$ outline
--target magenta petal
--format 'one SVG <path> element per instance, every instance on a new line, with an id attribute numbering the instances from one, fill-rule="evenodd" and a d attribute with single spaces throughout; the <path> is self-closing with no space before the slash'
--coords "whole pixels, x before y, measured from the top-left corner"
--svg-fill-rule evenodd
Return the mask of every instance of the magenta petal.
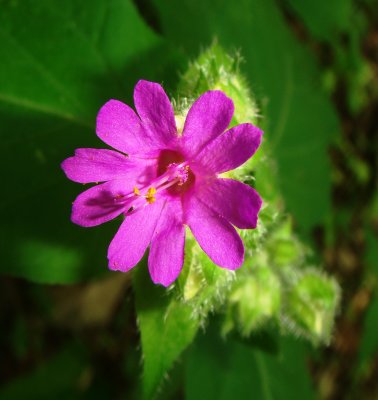
<path id="1" fill-rule="evenodd" d="M 208 173 L 220 173 L 232 170 L 243 164 L 246 161 L 256 152 L 261 142 L 261 138 L 263 133 L 259 128 L 247 123 L 236 126 L 218 137 L 212 141 L 196 156 L 195 161 L 197 163 Z"/>
<path id="2" fill-rule="evenodd" d="M 134 267 L 142 258 L 150 242 L 158 220 L 165 202 L 161 201 L 156 202 L 147 206 L 142 210 L 127 217 L 116 234 L 111 243 L 108 250 L 109 268 L 113 270 L 119 270 L 125 272 Z"/>
<path id="3" fill-rule="evenodd" d="M 214 91 L 209 91 L 200 96 L 193 104 L 188 113 L 185 123 L 183 133 L 183 146 L 186 154 L 192 156 L 202 149 L 207 143 L 225 131 L 229 125 L 233 115 L 234 107 L 232 100 L 226 96 L 223 92 L 216 90 Z"/>
<path id="4" fill-rule="evenodd" d="M 252 229 L 256 228 L 258 218 L 258 214 L 262 204 L 262 201 L 259 195 L 254 189 L 247 185 L 238 181 L 230 179 L 214 179 L 214 181 L 207 183 L 198 188 L 197 195 L 205 204 L 232 224 L 241 229 Z"/>
<path id="5" fill-rule="evenodd" d="M 157 84 L 157 83 L 140 80 L 135 87 L 134 92 L 134 101 L 136 109 L 142 121 L 143 125 L 161 146 L 168 146 L 176 140 L 177 136 L 177 132 L 173 108 L 168 97 L 161 85 Z"/>
<path id="6" fill-rule="evenodd" d="M 144 154 L 148 154 L 156 149 L 156 140 L 145 132 L 140 120 L 132 108 L 122 102 L 115 100 L 110 100 L 102 107 L 98 113 L 96 131 L 99 138 L 110 146 L 125 153 L 135 155 Z"/>
<path id="7" fill-rule="evenodd" d="M 120 215 L 123 211 L 127 211 L 129 204 L 115 200 L 121 196 L 125 196 L 132 192 L 133 186 L 131 183 L 122 179 L 111 181 L 93 187 L 80 194 L 73 203 L 71 221 L 81 226 L 90 227 L 98 225 L 108 221 Z"/>
<path id="8" fill-rule="evenodd" d="M 133 178 L 139 175 L 145 166 L 141 161 L 129 158 L 122 154 L 115 151 L 104 149 L 99 149 L 84 148 L 75 150 L 75 156 L 65 159 L 61 165 L 67 177 L 73 181 L 80 183 L 86 183 L 107 181 L 117 178 L 128 177 Z"/>
<path id="9" fill-rule="evenodd" d="M 181 271 L 183 265 L 184 259 L 185 228 L 182 221 L 182 208 L 180 200 L 174 200 L 167 202 L 163 210 L 152 239 L 148 263 L 150 274 L 153 282 L 161 284 L 167 287 L 176 279 Z"/>
<path id="10" fill-rule="evenodd" d="M 187 223 L 196 239 L 201 247 L 214 263 L 221 267 L 233 270 L 241 266 L 244 258 L 244 247 L 241 239 L 233 226 L 223 218 L 209 208 L 201 201 L 193 195 L 186 197 L 184 208 Z"/>

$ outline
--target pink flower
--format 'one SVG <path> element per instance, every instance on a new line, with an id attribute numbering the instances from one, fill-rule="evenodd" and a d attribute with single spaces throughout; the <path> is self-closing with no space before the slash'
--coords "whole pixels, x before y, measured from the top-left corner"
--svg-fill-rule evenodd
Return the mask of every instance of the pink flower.
<path id="1" fill-rule="evenodd" d="M 105 182 L 94 186 L 79 195 L 73 203 L 71 219 L 74 223 L 86 227 L 99 225 L 122 214 L 125 218 L 108 249 L 109 268 L 113 270 L 128 271 L 140 261 L 149 245 L 150 249 L 148 261 L 149 271 L 153 282 L 168 286 L 177 278 L 182 268 L 184 259 L 185 225 L 189 227 L 201 247 L 216 265 L 232 270 L 242 266 L 244 255 L 243 243 L 234 226 L 243 229 L 252 229 L 256 227 L 258 215 L 262 202 L 257 192 L 249 186 L 235 180 L 222 178 L 218 174 L 234 169 L 244 163 L 255 153 L 261 142 L 262 130 L 248 123 L 238 125 L 225 132 L 230 123 L 234 110 L 233 101 L 220 91 L 208 91 L 197 99 L 188 112 L 182 134 L 178 133 L 172 106 L 162 87 L 156 83 L 139 80 L 134 91 L 134 101 L 137 114 L 128 106 L 118 100 L 111 100 L 102 107 L 97 118 L 97 134 L 104 142 L 118 151 L 103 149 L 77 149 L 74 156 L 67 159 L 61 165 L 68 178 L 78 183 Z"/>

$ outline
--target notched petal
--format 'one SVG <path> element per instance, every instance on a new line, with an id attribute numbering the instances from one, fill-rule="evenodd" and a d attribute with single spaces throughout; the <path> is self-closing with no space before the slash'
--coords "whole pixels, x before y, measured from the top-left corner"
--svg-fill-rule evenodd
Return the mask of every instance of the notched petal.
<path id="1" fill-rule="evenodd" d="M 132 190 L 132 186 L 129 181 L 121 180 L 117 180 L 115 181 L 111 181 L 98 185 L 94 186 L 80 194 L 73 203 L 71 218 L 72 222 L 84 227 L 90 227 L 99 225 L 115 218 L 123 212 L 127 210 L 129 206 L 128 202 L 121 201 L 122 197 L 128 195 Z"/>
<path id="2" fill-rule="evenodd" d="M 226 130 L 230 123 L 234 112 L 234 105 L 232 100 L 225 95 L 222 91 L 215 90 L 206 92 L 195 101 L 189 111 L 185 123 L 182 138 L 183 146 L 186 153 L 191 157 L 198 153 L 208 143 L 215 138 L 220 135 Z"/>
<path id="3" fill-rule="evenodd" d="M 184 207 L 184 211 L 187 223 L 200 246 L 213 262 L 219 266 L 227 269 L 234 270 L 238 268 L 242 265 L 244 258 L 244 247 L 241 239 L 233 226 L 222 217 L 218 215 L 194 195 L 190 195 L 185 200 Z"/>
<path id="4" fill-rule="evenodd" d="M 174 111 L 169 99 L 162 86 L 156 83 L 143 80 L 140 80 L 135 87 L 134 92 L 134 101 L 136 109 L 142 121 L 143 125 L 158 145 L 162 148 L 169 146 L 177 139 L 177 133 L 176 124 L 174 116 Z"/>
<path id="5" fill-rule="evenodd" d="M 144 166 L 142 162 L 131 159 L 123 154 L 107 149 L 102 149 L 83 148 L 75 150 L 75 155 L 64 160 L 61 166 L 67 177 L 73 181 L 80 183 L 84 183 L 101 182 L 124 177 L 134 178 L 132 177 L 139 175 Z"/>
<path id="6" fill-rule="evenodd" d="M 229 171 L 234 169 L 246 162 L 257 150 L 261 143 L 263 133 L 259 128 L 252 125 L 252 124 L 247 123 L 236 126 L 210 142 L 202 150 L 195 158 L 195 162 L 204 170 L 209 173 L 220 173 Z"/>
<path id="7" fill-rule="evenodd" d="M 173 283 L 177 278 L 181 271 L 184 261 L 185 228 L 182 221 L 182 208 L 180 199 L 175 199 L 167 203 L 160 217 L 152 239 L 148 262 L 149 270 L 153 283 L 161 284 L 166 287 Z"/>
<path id="8" fill-rule="evenodd" d="M 156 149 L 156 143 L 144 129 L 139 118 L 131 107 L 117 100 L 110 100 L 101 108 L 97 116 L 96 131 L 99 138 L 107 144 L 115 149 L 128 154 L 134 155 L 149 154 Z"/>
<path id="9" fill-rule="evenodd" d="M 258 220 L 258 214 L 262 205 L 262 200 L 256 190 L 241 182 L 231 179 L 215 179 L 199 188 L 198 187 L 197 195 L 204 203 L 216 213 L 220 215 L 235 226 L 241 229 L 252 229 L 256 228 Z"/>

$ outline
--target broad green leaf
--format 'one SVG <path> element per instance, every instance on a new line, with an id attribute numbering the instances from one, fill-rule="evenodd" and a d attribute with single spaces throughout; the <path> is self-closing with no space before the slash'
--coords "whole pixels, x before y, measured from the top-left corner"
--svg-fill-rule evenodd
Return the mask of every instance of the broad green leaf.
<path id="1" fill-rule="evenodd" d="M 322 1 L 310 0 L 306 1 L 300 0 L 286 0 L 288 3 L 304 22 L 312 34 L 318 39 L 333 42 L 338 40 L 338 35 L 345 31 L 349 31 L 352 26 L 353 6 L 353 0 L 334 0 L 330 2 L 326 1 Z"/>
<path id="2" fill-rule="evenodd" d="M 339 129 L 338 121 L 329 99 L 321 92 L 319 75 L 313 55 L 298 42 L 288 28 L 274 0 L 244 0 L 236 3 L 219 0 L 211 2 L 203 2 L 199 0 L 185 0 L 178 2 L 171 0 L 155 0 L 164 35 L 173 43 L 183 48 L 193 57 L 197 55 L 201 46 L 209 45 L 216 36 L 220 44 L 230 51 L 236 48 L 240 49 L 245 61 L 241 66 L 241 72 L 245 73 L 257 98 L 261 100 L 261 106 L 265 118 L 261 121 L 273 148 L 273 155 L 278 162 L 279 183 L 283 190 L 289 211 L 295 215 L 299 227 L 303 230 L 307 230 L 324 220 L 330 209 L 330 178 L 327 148 L 333 136 Z"/>
<path id="3" fill-rule="evenodd" d="M 3 189 L 0 204 L 1 220 L 0 237 L 2 260 L 0 271 L 44 283 L 67 283 L 85 279 L 107 269 L 106 251 L 120 221 L 91 229 L 83 229 L 70 223 L 71 202 L 86 187 L 68 182 L 60 168 L 60 163 L 78 147 L 106 147 L 95 136 L 95 120 L 98 109 L 110 98 L 116 98 L 130 102 L 134 83 L 141 78 L 169 82 L 173 80 L 176 63 L 172 51 L 164 45 L 161 39 L 146 26 L 129 0 L 91 1 L 67 0 L 15 1 L 1 0 L 0 27 L 0 107 L 2 154 L 0 162 Z"/>
<path id="4" fill-rule="evenodd" d="M 220 339 L 215 329 L 211 329 L 205 335 L 201 335 L 193 346 L 187 360 L 185 392 L 187 400 L 195 400 L 199 399 L 216 400 L 252 399 L 263 400 L 311 400 L 314 396 L 304 361 L 305 353 L 302 343 L 286 338 L 280 340 L 281 352 L 276 356 L 263 352 L 257 348 L 251 348 L 232 340 L 225 341 Z"/>
<path id="5" fill-rule="evenodd" d="M 351 0 L 318 1 L 314 0 L 287 0 L 295 14 L 301 21 L 312 36 L 318 40 L 323 41 L 332 46 L 331 68 L 327 69 L 324 74 L 324 83 L 329 91 L 335 92 L 337 88 L 337 82 L 343 81 L 346 86 L 345 95 L 351 112 L 356 114 L 371 102 L 368 93 L 374 83 L 374 71 L 363 53 L 361 43 L 368 33 L 368 16 L 377 8 Z M 356 159 L 354 163 L 360 167 L 364 167 L 363 162 Z"/>
<path id="6" fill-rule="evenodd" d="M 136 307 L 138 323 L 141 334 L 141 339 L 143 358 L 143 383 L 144 395 L 146 399 L 152 399 L 166 375 L 172 367 L 174 362 L 193 340 L 199 326 L 199 320 L 192 315 L 192 308 L 181 301 L 176 300 L 173 295 L 168 293 L 163 287 L 154 285 L 151 281 L 145 265 L 140 265 L 134 274 L 134 287 L 136 298 Z"/>

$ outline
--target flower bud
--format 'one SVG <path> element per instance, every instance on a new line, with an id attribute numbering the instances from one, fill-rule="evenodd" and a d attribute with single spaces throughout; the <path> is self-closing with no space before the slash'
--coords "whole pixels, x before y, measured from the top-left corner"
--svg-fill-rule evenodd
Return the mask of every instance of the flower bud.
<path id="1" fill-rule="evenodd" d="M 178 91 L 184 98 L 192 97 L 209 90 L 220 90 L 233 100 L 235 107 L 235 113 L 231 125 L 247 122 L 255 124 L 258 116 L 258 112 L 256 104 L 250 94 L 250 90 L 244 77 L 239 73 L 239 65 L 241 61 L 240 55 L 236 54 L 232 56 L 228 55 L 216 42 L 211 47 L 203 52 L 189 67 L 187 71 L 183 76 L 179 86 Z"/>
<path id="2" fill-rule="evenodd" d="M 315 343 L 323 342 L 328 343 L 331 337 L 333 326 L 334 317 L 337 310 L 340 295 L 338 285 L 332 278 L 325 276 L 314 270 L 308 270 L 300 276 L 297 279 L 288 290 L 285 305 L 286 310 L 287 323 L 292 326 L 297 333 L 302 334 L 308 337 Z"/>
<path id="3" fill-rule="evenodd" d="M 248 276 L 244 276 L 236 282 L 228 298 L 228 310 L 225 325 L 223 331 L 224 335 L 235 325 L 243 336 L 248 336 L 253 331 L 263 326 L 268 320 L 277 316 L 280 310 L 281 300 L 280 282 L 272 270 L 266 267 L 258 267 Z"/>

